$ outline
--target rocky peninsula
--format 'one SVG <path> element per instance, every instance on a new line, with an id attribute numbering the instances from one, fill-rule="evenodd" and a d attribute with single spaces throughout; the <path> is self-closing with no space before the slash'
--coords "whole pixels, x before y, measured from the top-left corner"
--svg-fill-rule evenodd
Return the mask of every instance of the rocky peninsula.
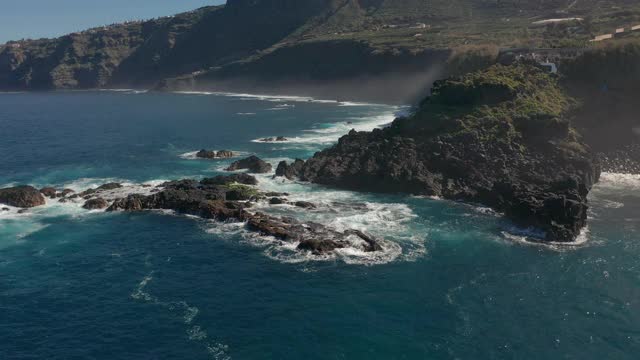
<path id="1" fill-rule="evenodd" d="M 308 161 L 296 160 L 293 164 L 279 163 L 276 175 L 350 190 L 418 194 L 486 205 L 502 213 L 520 227 L 541 230 L 540 241 L 572 242 L 586 224 L 588 204 L 587 195 L 600 176 L 600 166 L 597 158 L 572 127 L 570 116 L 574 101 L 565 94 L 553 77 L 535 66 L 521 64 L 512 66 L 495 65 L 485 70 L 435 82 L 431 96 L 424 100 L 410 117 L 396 119 L 389 127 L 368 132 L 351 132 L 340 139 L 337 145 L 316 154 Z"/>

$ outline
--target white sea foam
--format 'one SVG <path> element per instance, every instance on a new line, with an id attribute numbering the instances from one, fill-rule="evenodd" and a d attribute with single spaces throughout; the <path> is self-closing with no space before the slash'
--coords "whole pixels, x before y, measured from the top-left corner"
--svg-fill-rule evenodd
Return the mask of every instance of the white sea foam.
<path id="1" fill-rule="evenodd" d="M 541 241 L 545 234 L 539 230 L 531 229 L 511 228 L 507 231 L 503 231 L 502 234 L 504 238 L 516 244 L 530 246 L 543 247 L 551 250 L 560 252 L 578 249 L 586 245 L 590 239 L 590 231 L 588 226 L 585 226 L 580 232 L 574 241 L 570 242 L 555 242 Z"/>
<path id="2" fill-rule="evenodd" d="M 640 174 L 628 174 L 616 173 L 602 172 L 599 183 L 594 186 L 594 190 L 613 190 L 634 192 L 640 190 Z"/>
<path id="3" fill-rule="evenodd" d="M 193 323 L 201 311 L 196 306 L 190 306 L 186 301 L 164 301 L 153 295 L 147 289 L 148 285 L 153 281 L 156 271 L 152 270 L 139 282 L 137 286 L 130 295 L 134 300 L 146 302 L 160 307 L 172 313 L 175 313 L 182 317 L 183 322 L 187 327 L 185 331 L 189 340 L 199 343 L 206 348 L 212 359 L 217 360 L 230 360 L 228 353 L 229 349 L 227 345 L 210 340 L 207 332 L 202 326 Z"/>
<path id="4" fill-rule="evenodd" d="M 301 263 L 309 261 L 341 261 L 351 264 L 373 265 L 386 263 L 396 260 L 413 261 L 426 253 L 425 241 L 426 237 L 425 232 L 416 231 L 414 220 L 417 216 L 407 204 L 374 202 L 355 192 L 325 189 L 315 185 L 300 183 L 280 178 L 274 179 L 269 175 L 258 175 L 260 189 L 266 192 L 282 192 L 289 193 L 288 200 L 293 201 L 308 201 L 316 205 L 315 209 L 306 211 L 291 205 L 282 205 L 272 206 L 265 202 L 255 205 L 253 211 L 259 211 L 278 216 L 291 216 L 303 221 L 309 221 L 319 223 L 340 232 L 350 229 L 356 229 L 375 236 L 384 250 L 376 252 L 363 252 L 363 240 L 356 236 L 348 237 L 351 246 L 337 250 L 330 254 L 319 256 L 303 251 L 296 250 L 297 243 L 285 243 L 275 238 L 259 236 L 252 233 L 244 233 L 245 240 L 254 245 L 265 247 L 264 254 L 276 260 L 289 263 Z M 225 224 L 223 232 L 229 230 L 229 225 Z"/>
<path id="5" fill-rule="evenodd" d="M 234 98 L 241 100 L 255 100 L 273 102 L 304 102 L 311 103 L 334 104 L 341 106 L 377 106 L 382 104 L 349 101 L 345 101 L 326 99 L 320 99 L 308 96 L 275 95 L 241 93 L 206 91 L 176 91 L 173 93 L 189 95 L 209 95 L 222 96 Z"/>
<path id="6" fill-rule="evenodd" d="M 252 140 L 252 142 L 259 143 L 282 144 L 312 144 L 327 145 L 336 142 L 338 139 L 352 130 L 361 131 L 370 131 L 376 128 L 384 127 L 392 122 L 395 118 L 395 112 L 388 112 L 381 115 L 372 116 L 364 118 L 350 118 L 345 121 L 329 124 L 325 124 L 325 127 L 321 127 L 304 130 L 302 135 L 294 137 L 287 137 L 287 141 L 276 141 L 277 136 L 270 136 L 275 140 L 269 141 L 262 140 L 270 137 L 265 137 Z"/>

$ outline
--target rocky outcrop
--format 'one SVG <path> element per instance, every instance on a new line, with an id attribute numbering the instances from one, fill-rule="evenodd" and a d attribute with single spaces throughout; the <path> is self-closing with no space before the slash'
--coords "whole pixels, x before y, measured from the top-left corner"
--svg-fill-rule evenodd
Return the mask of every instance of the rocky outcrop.
<path id="1" fill-rule="evenodd" d="M 123 186 L 122 184 L 118 183 L 108 183 L 100 186 L 94 189 L 89 189 L 82 192 L 76 195 L 79 197 L 87 198 L 99 192 L 104 191 L 108 191 L 122 188 Z"/>
<path id="2" fill-rule="evenodd" d="M 83 206 L 84 209 L 91 210 L 96 210 L 108 208 L 109 204 L 105 199 L 101 198 L 94 198 L 96 199 L 91 199 L 85 202 Z"/>
<path id="3" fill-rule="evenodd" d="M 0 189 L 0 204 L 3 204 L 15 207 L 25 208 L 29 208 L 44 205 L 45 203 L 45 199 L 39 190 L 31 186 L 18 186 L 16 187 Z"/>
<path id="4" fill-rule="evenodd" d="M 289 141 L 286 137 L 280 136 L 276 137 L 270 137 L 262 138 L 257 141 L 261 142 L 285 142 Z"/>
<path id="5" fill-rule="evenodd" d="M 246 185 L 257 185 L 258 183 L 257 179 L 253 176 L 243 173 L 235 174 L 223 176 L 224 175 L 219 175 L 212 178 L 206 178 L 201 181 L 201 184 L 206 185 L 227 185 L 235 183 Z"/>
<path id="6" fill-rule="evenodd" d="M 281 177 L 285 177 L 290 180 L 295 179 L 298 174 L 300 174 L 303 169 L 304 165 L 304 161 L 300 159 L 296 159 L 292 164 L 289 164 L 285 161 L 281 161 L 276 169 L 275 175 Z"/>
<path id="7" fill-rule="evenodd" d="M 232 151 L 224 150 L 215 151 L 203 149 L 199 151 L 196 155 L 196 157 L 206 159 L 220 159 L 231 158 L 235 156 L 233 152 Z"/>
<path id="8" fill-rule="evenodd" d="M 249 211 L 254 200 L 265 196 L 254 189 L 250 199 L 239 195 L 252 193 L 244 185 L 239 188 L 237 175 L 232 175 L 228 177 L 218 177 L 210 179 L 205 179 L 199 182 L 194 180 L 184 180 L 168 182 L 160 186 L 160 191 L 150 195 L 132 194 L 126 197 L 114 201 L 107 211 L 138 211 L 159 209 L 170 210 L 207 219 L 214 219 L 220 221 L 246 221 L 248 229 L 266 236 L 272 236 L 280 240 L 293 243 L 299 243 L 298 249 L 310 251 L 315 254 L 324 254 L 333 250 L 353 245 L 352 237 L 356 236 L 360 243 L 360 248 L 364 251 L 370 252 L 383 250 L 377 240 L 357 230 L 348 230 L 344 232 L 340 232 L 320 224 L 309 222 L 302 222 L 289 218 L 282 218 L 261 213 Z M 244 178 L 245 182 L 250 182 L 248 178 Z"/>
<path id="9" fill-rule="evenodd" d="M 297 161 L 293 165 L 279 164 L 277 175 L 348 189 L 382 192 L 393 192 L 440 196 L 445 198 L 487 205 L 504 214 L 519 226 L 540 228 L 545 234 L 538 240 L 568 242 L 574 240 L 587 221 L 587 194 L 600 175 L 600 167 L 592 152 L 575 133 L 566 117 L 571 103 L 553 79 L 535 67 L 520 65 L 511 67 L 498 66 L 460 78 L 435 83 L 432 94 L 410 118 L 397 118 L 390 127 L 367 133 L 352 131 L 331 148 L 318 153 L 304 163 Z"/>
<path id="10" fill-rule="evenodd" d="M 252 173 L 268 173 L 272 171 L 272 165 L 264 161 L 256 156 L 250 156 L 250 157 L 234 162 L 226 169 L 228 171 L 245 170 L 245 169 Z"/>

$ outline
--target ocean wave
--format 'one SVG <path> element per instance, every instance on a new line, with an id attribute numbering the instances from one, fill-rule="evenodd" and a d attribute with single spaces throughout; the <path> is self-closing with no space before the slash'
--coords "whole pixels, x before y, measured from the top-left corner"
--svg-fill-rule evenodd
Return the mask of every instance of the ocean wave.
<path id="1" fill-rule="evenodd" d="M 230 97 L 242 100 L 254 100 L 274 102 L 302 102 L 309 103 L 332 104 L 336 104 L 340 106 L 381 106 L 384 104 L 349 101 L 345 101 L 326 99 L 321 99 L 308 96 L 276 95 L 257 94 L 211 91 L 175 91 L 176 94 L 193 95 L 210 95 Z"/>
<path id="2" fill-rule="evenodd" d="M 628 174 L 618 173 L 602 172 L 599 183 L 594 186 L 594 190 L 624 190 L 628 191 L 633 192 L 640 190 L 640 174 Z"/>
<path id="3" fill-rule="evenodd" d="M 575 250 L 583 247 L 590 242 L 590 230 L 588 226 L 584 227 L 573 242 L 556 242 L 540 241 L 544 236 L 544 232 L 530 228 L 523 229 L 513 226 L 502 232 L 503 237 L 512 243 L 521 245 L 541 247 L 554 251 L 561 252 Z"/>
<path id="4" fill-rule="evenodd" d="M 304 130 L 302 136 L 287 137 L 285 141 L 276 141 L 277 136 L 269 137 L 262 137 L 251 141 L 257 143 L 282 144 L 316 144 L 325 145 L 335 143 L 338 139 L 352 130 L 359 131 L 368 131 L 389 125 L 395 118 L 395 112 L 387 112 L 381 115 L 372 116 L 364 118 L 355 118 L 347 119 L 347 121 L 319 125 L 320 127 Z M 274 138 L 270 141 L 264 141 L 265 138 Z"/>

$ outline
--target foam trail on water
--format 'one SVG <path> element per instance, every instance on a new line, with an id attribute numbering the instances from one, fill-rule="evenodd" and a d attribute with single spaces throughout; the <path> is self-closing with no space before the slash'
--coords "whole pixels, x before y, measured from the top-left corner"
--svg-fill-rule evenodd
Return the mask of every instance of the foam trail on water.
<path id="1" fill-rule="evenodd" d="M 182 318 L 183 323 L 187 326 L 186 333 L 189 340 L 202 344 L 207 350 L 212 359 L 217 360 L 230 360 L 231 358 L 228 354 L 229 349 L 228 346 L 208 339 L 208 333 L 199 325 L 193 324 L 200 311 L 197 307 L 191 306 L 186 301 L 163 301 L 153 295 L 146 289 L 154 278 L 156 271 L 152 270 L 140 281 L 138 285 L 130 295 L 134 300 L 141 301 L 155 305 L 177 314 Z"/>

